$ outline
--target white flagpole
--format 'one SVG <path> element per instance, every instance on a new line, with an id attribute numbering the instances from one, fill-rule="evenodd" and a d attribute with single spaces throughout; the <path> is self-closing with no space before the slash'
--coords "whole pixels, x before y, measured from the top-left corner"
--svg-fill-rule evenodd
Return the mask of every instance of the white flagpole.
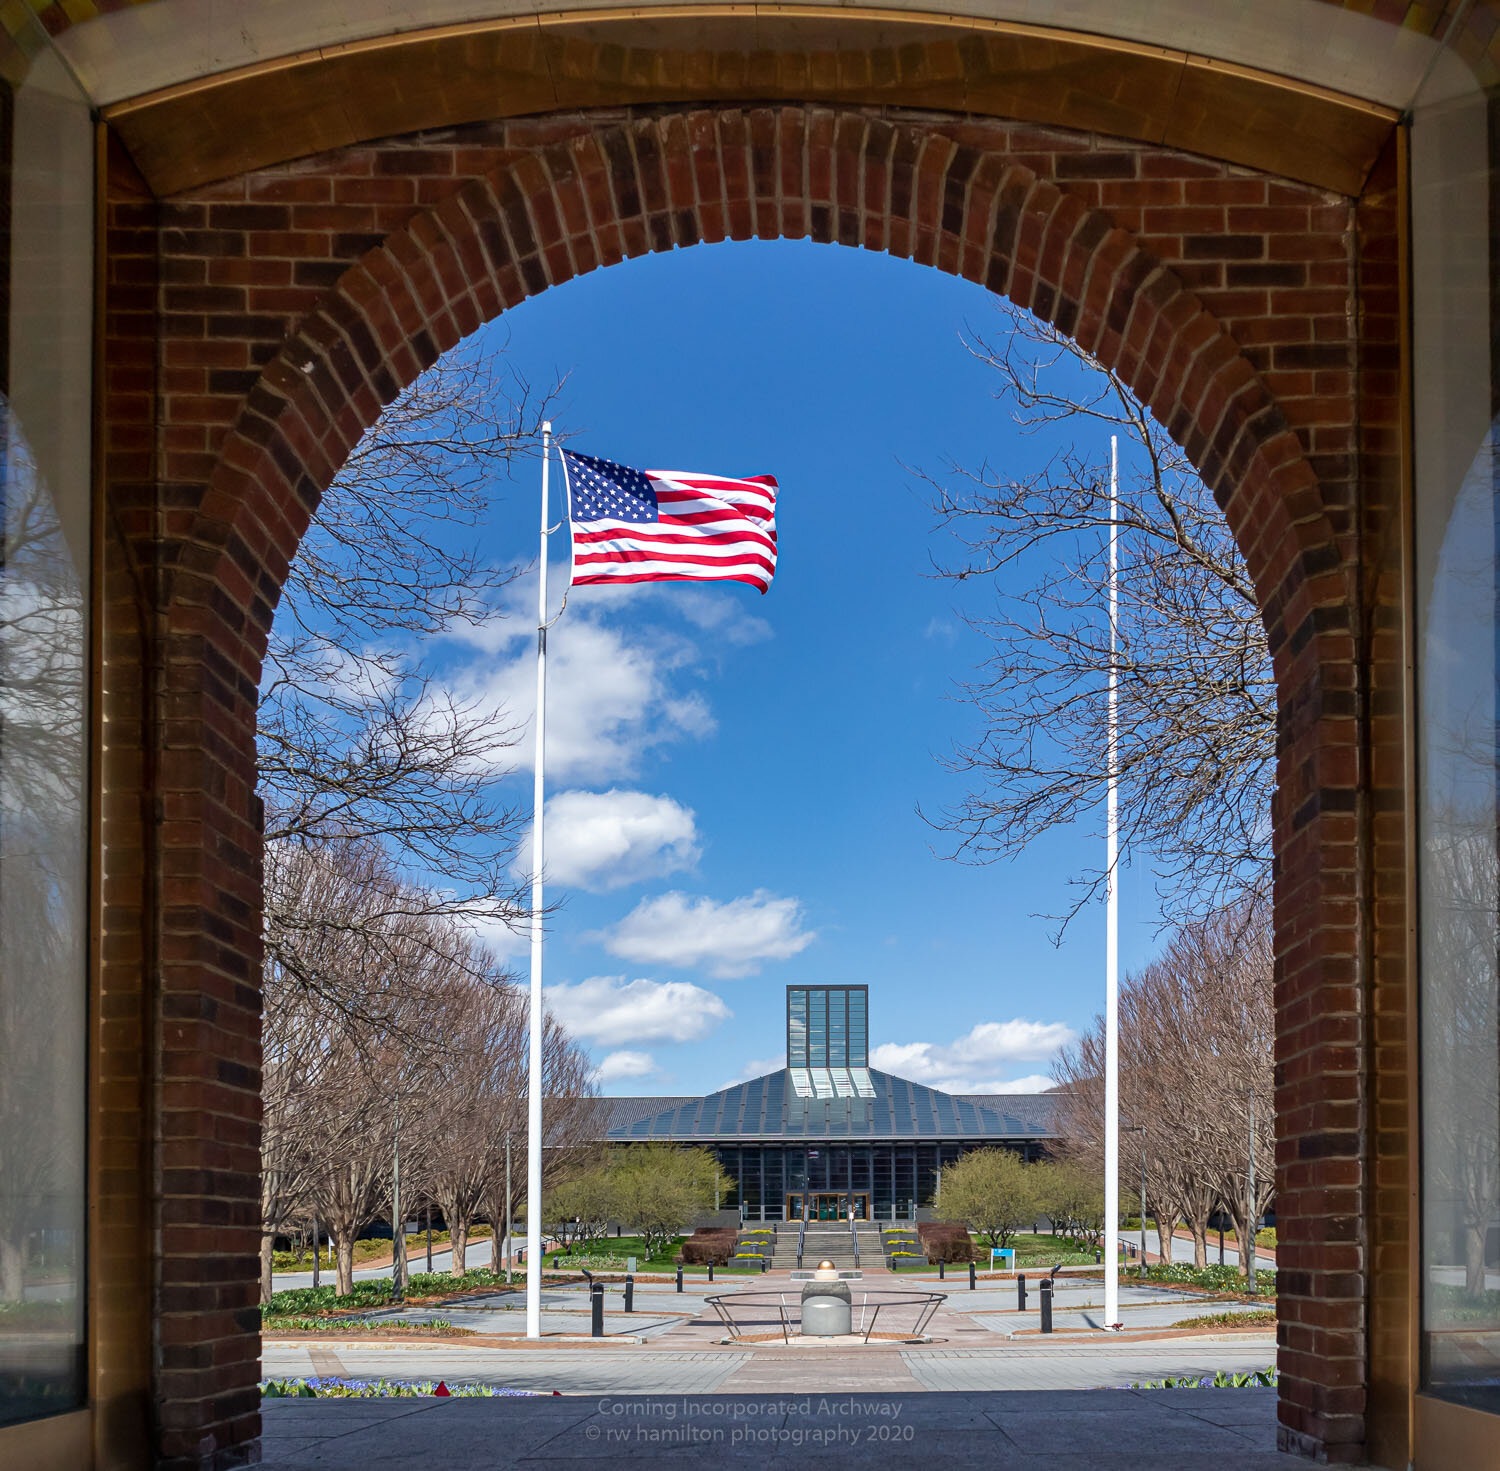
<path id="1" fill-rule="evenodd" d="M 542 1001 L 543 943 L 544 781 L 549 481 L 551 423 L 543 423 L 543 453 L 538 571 L 538 625 L 536 707 L 533 731 L 534 800 L 533 806 L 528 1097 L 526 1338 L 540 1338 L 540 1295 L 542 1275 L 542 1086 L 544 1013 Z"/>
<path id="2" fill-rule="evenodd" d="M 1105 1194 L 1105 1300 L 1104 1317 L 1106 1328 L 1119 1326 L 1119 1153 L 1118 912 L 1117 673 L 1118 589 L 1117 436 L 1111 436 L 1110 484 L 1109 599 L 1110 663 L 1108 682 L 1107 787 L 1107 878 L 1105 1097 L 1104 1113 Z"/>

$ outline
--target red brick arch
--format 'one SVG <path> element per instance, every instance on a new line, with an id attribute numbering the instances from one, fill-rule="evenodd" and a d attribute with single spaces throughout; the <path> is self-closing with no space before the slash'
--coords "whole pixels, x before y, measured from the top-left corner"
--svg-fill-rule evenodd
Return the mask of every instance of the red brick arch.
<path id="1" fill-rule="evenodd" d="M 1289 1440 L 1347 1459 L 1363 1436 L 1364 1260 L 1358 1222 L 1365 1167 L 1358 1098 L 1324 1080 L 1354 1076 L 1364 1019 L 1348 979 L 1356 944 L 1345 881 L 1355 865 L 1352 512 L 1356 425 L 1349 202 L 1157 148 L 935 115 L 780 106 L 525 120 L 402 139 L 242 179 L 166 204 L 154 228 L 160 251 L 162 477 L 166 523 L 164 682 L 176 821 L 168 823 L 163 951 L 164 1076 L 201 1079 L 203 1055 L 254 1062 L 258 900 L 254 735 L 259 668 L 282 583 L 322 493 L 380 409 L 446 350 L 509 307 L 574 276 L 637 255 L 731 238 L 793 237 L 887 251 L 975 281 L 1062 328 L 1120 376 L 1184 447 L 1223 508 L 1254 578 L 1270 637 L 1282 709 L 1276 814 L 1282 1248 L 1282 1418 Z M 245 1253 L 244 1279 L 205 1267 L 209 1246 L 184 1245 L 161 1263 L 159 1401 L 181 1407 L 182 1436 L 227 1447 L 253 1432 L 254 1172 L 218 1149 L 219 1120 L 255 1118 L 255 1078 L 222 1069 L 214 1081 L 163 1104 L 161 1228 L 184 1243 L 213 1218 L 219 1256 L 229 1221 Z"/>

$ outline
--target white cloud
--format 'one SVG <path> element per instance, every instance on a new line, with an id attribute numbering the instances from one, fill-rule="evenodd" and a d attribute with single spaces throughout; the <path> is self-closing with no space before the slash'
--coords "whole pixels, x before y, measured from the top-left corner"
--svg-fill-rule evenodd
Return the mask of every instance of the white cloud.
<path id="1" fill-rule="evenodd" d="M 634 774 L 645 751 L 671 742 L 710 735 L 717 725 L 702 693 L 677 689 L 673 677 L 698 658 L 691 642 L 658 629 L 643 638 L 639 626 L 628 633 L 609 625 L 587 608 L 573 608 L 549 632 L 547 678 L 547 770 L 551 780 L 605 782 Z M 533 636 L 521 619 L 479 629 L 468 642 L 488 657 L 468 663 L 451 681 L 456 699 L 491 713 L 516 734 L 516 745 L 506 751 L 507 762 L 530 769 L 536 672 Z"/>
<path id="2" fill-rule="evenodd" d="M 741 1082 L 761 1076 L 784 1067 L 786 1060 L 782 1053 L 774 1056 L 749 1060 L 731 1077 L 720 1083 L 713 1091 L 720 1091 Z"/>
<path id="3" fill-rule="evenodd" d="M 597 1066 L 597 1077 L 602 1084 L 621 1080 L 649 1076 L 658 1070 L 654 1058 L 648 1053 L 636 1051 L 621 1050 L 609 1053 Z"/>
<path id="4" fill-rule="evenodd" d="M 466 921 L 476 938 L 487 946 L 500 961 L 512 960 L 529 950 L 529 920 L 523 920 L 521 929 L 517 930 L 498 918 L 485 915 L 469 915 Z"/>
<path id="5" fill-rule="evenodd" d="M 1030 1094 L 1048 1091 L 1057 1085 L 1055 1081 L 1049 1074 L 1030 1074 L 1025 1076 L 998 1083 L 981 1083 L 974 1086 L 958 1090 L 971 1093 L 1000 1095 L 1009 1094 Z"/>
<path id="6" fill-rule="evenodd" d="M 727 978 L 757 973 L 765 961 L 787 959 L 805 949 L 817 936 L 802 928 L 802 906 L 797 899 L 777 897 L 758 889 L 751 895 L 720 903 L 706 897 L 690 897 L 676 890 L 642 902 L 611 930 L 596 935 L 610 952 L 633 962 L 704 968 L 712 977 Z"/>
<path id="7" fill-rule="evenodd" d="M 948 1092 L 1030 1092 L 1052 1085 L 1041 1073 L 1004 1081 L 996 1077 L 1016 1062 L 1044 1060 L 1075 1039 L 1076 1033 L 1066 1025 L 1015 1019 L 1005 1022 L 983 1022 L 947 1046 L 927 1042 L 883 1043 L 870 1050 L 872 1066 Z"/>
<path id="8" fill-rule="evenodd" d="M 623 977 L 592 977 L 576 983 L 547 987 L 547 1002 L 552 1013 L 573 1035 L 613 1045 L 634 1042 L 686 1042 L 700 1039 L 733 1014 L 721 998 L 709 990 L 684 981 L 627 980 Z"/>
<path id="9" fill-rule="evenodd" d="M 668 797 L 636 791 L 613 789 L 602 793 L 579 791 L 560 792 L 546 802 L 546 878 L 552 883 L 600 892 L 694 866 L 700 854 L 694 812 Z M 531 872 L 530 836 L 523 841 L 516 868 L 522 875 Z"/>
<path id="10" fill-rule="evenodd" d="M 713 634 L 720 643 L 740 647 L 762 642 L 775 636 L 772 625 L 764 618 L 745 610 L 740 598 L 726 590 L 712 592 L 702 589 L 663 584 L 663 591 L 672 586 L 670 602 L 693 626 L 704 632 Z"/>

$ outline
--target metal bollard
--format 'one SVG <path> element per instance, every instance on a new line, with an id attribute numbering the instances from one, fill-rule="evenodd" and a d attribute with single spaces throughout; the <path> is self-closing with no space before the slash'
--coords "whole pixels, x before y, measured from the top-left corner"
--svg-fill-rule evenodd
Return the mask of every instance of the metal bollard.
<path id="1" fill-rule="evenodd" d="M 628 1314 L 633 1312 L 634 1287 L 634 1279 L 632 1274 L 627 1273 L 625 1280 L 624 1297 L 624 1311 Z"/>
<path id="2" fill-rule="evenodd" d="M 974 1262 L 970 1260 L 969 1267 L 969 1288 L 971 1291 L 976 1289 L 976 1266 Z"/>
<path id="3" fill-rule="evenodd" d="M 591 1337 L 600 1338 L 604 1337 L 604 1286 L 602 1282 L 592 1282 L 590 1288 L 591 1314 Z"/>
<path id="4" fill-rule="evenodd" d="M 710 1283 L 714 1281 L 714 1263 L 710 1261 L 707 1268 L 707 1279 Z"/>
<path id="5" fill-rule="evenodd" d="M 941 1281 L 945 1278 L 945 1262 L 940 1259 L 939 1264 L 939 1275 Z"/>
<path id="6" fill-rule="evenodd" d="M 1040 1284 L 1040 1331 L 1044 1334 L 1051 1334 L 1053 1330 L 1052 1312 L 1053 1304 L 1053 1284 L 1050 1278 L 1044 1278 Z"/>
<path id="7" fill-rule="evenodd" d="M 683 1292 L 683 1268 L 680 1262 L 676 1269 L 676 1290 L 679 1294 Z"/>
<path id="8" fill-rule="evenodd" d="M 1016 1281 L 1017 1293 L 1017 1311 L 1025 1311 L 1027 1304 L 1027 1291 L 1026 1278 L 1024 1274 L 1018 1274 Z"/>
<path id="9" fill-rule="evenodd" d="M 766 1256 L 762 1255 L 761 1260 L 761 1270 L 764 1275 L 768 1271 L 769 1267 L 769 1260 Z"/>
<path id="10" fill-rule="evenodd" d="M 1102 1264 L 1102 1250 L 1096 1250 L 1096 1264 Z"/>

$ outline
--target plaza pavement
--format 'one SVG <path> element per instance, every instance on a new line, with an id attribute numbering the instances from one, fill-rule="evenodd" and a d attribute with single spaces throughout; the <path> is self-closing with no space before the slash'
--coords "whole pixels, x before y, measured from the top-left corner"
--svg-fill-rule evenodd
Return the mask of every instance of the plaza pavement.
<path id="1" fill-rule="evenodd" d="M 597 1463 L 712 1471 L 725 1466 L 852 1468 L 941 1464 L 948 1471 L 998 1467 L 1024 1471 L 1293 1471 L 1307 1463 L 1275 1451 L 1275 1393 L 1269 1390 L 952 1392 L 942 1394 L 830 1392 L 808 1373 L 795 1393 L 683 1392 L 638 1396 L 608 1388 L 559 1397 L 431 1400 L 272 1400 L 263 1407 L 265 1471 L 384 1471 L 438 1463 L 447 1471 L 488 1471 L 495 1467 L 570 1468 Z"/>
<path id="2" fill-rule="evenodd" d="M 1052 1388 L 1067 1389 L 1126 1385 L 1145 1378 L 1266 1368 L 1275 1358 L 1272 1330 L 1174 1332 L 1169 1325 L 1207 1313 L 1250 1309 L 1183 1296 L 1149 1285 L 1121 1284 L 1123 1335 L 1103 1334 L 1099 1281 L 1058 1282 L 1052 1337 L 1041 1336 L 1034 1290 L 1025 1313 L 1016 1309 L 1013 1283 L 970 1290 L 955 1283 L 927 1328 L 927 1341 L 845 1348 L 733 1342 L 708 1302 L 709 1292 L 795 1300 L 801 1285 L 780 1274 L 676 1292 L 669 1286 L 641 1285 L 627 1315 L 618 1283 L 607 1293 L 603 1340 L 591 1340 L 588 1295 L 580 1288 L 550 1287 L 542 1293 L 542 1339 L 525 1341 L 524 1293 L 501 1290 L 469 1294 L 438 1306 L 390 1306 L 360 1315 L 364 1319 L 423 1323 L 443 1318 L 473 1335 L 460 1339 L 376 1339 L 364 1334 L 272 1337 L 263 1344 L 263 1373 L 268 1377 L 332 1377 L 447 1380 L 571 1394 L 741 1391 L 790 1394 L 806 1386 L 809 1375 L 833 1387 L 899 1390 Z M 873 1272 L 853 1286 L 858 1327 L 861 1287 L 911 1289 L 910 1280 Z M 775 1332 L 775 1304 L 753 1313 Z"/>

